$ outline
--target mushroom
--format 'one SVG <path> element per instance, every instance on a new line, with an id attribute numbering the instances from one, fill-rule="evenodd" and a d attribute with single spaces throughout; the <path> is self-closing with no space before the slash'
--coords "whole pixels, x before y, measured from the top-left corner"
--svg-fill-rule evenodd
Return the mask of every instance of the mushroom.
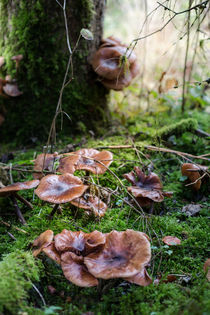
<path id="1" fill-rule="evenodd" d="M 17 97 L 23 94 L 24 93 L 20 91 L 17 85 L 17 83 L 5 83 L 7 84 L 3 85 L 3 90 L 5 93 L 6 94 L 12 97 Z"/>
<path id="2" fill-rule="evenodd" d="M 201 185 L 201 180 L 200 178 L 201 176 L 199 172 L 201 170 L 206 170 L 206 168 L 203 169 L 203 168 L 191 163 L 183 163 L 181 169 L 182 175 L 188 177 L 188 179 L 190 182 L 193 190 L 198 191 L 200 189 Z"/>
<path id="3" fill-rule="evenodd" d="M 110 165 L 112 163 L 113 157 L 112 153 L 108 151 L 99 151 L 91 148 L 89 149 L 81 149 L 75 152 L 65 154 L 68 156 L 60 160 L 60 164 L 58 168 L 58 172 L 65 173 L 72 173 L 77 170 L 84 170 L 89 171 L 95 174 L 103 174 L 107 169 Z"/>
<path id="4" fill-rule="evenodd" d="M 55 204 L 55 205 L 50 215 L 52 217 L 57 210 L 59 206 L 59 204 L 68 202 L 74 199 L 79 197 L 87 190 L 88 186 L 83 184 L 83 182 L 77 177 L 71 174 L 64 174 L 62 175 L 48 175 L 42 178 L 38 187 L 35 191 L 35 194 L 42 200 Z"/>
<path id="5" fill-rule="evenodd" d="M 0 197 L 10 197 L 14 205 L 16 213 L 19 219 L 22 224 L 26 224 L 26 222 L 19 208 L 17 203 L 16 198 L 27 206 L 32 209 L 32 205 L 30 203 L 17 193 L 18 191 L 35 188 L 39 184 L 39 180 L 32 180 L 30 181 L 22 182 L 18 182 L 4 187 L 0 189 Z"/>
<path id="6" fill-rule="evenodd" d="M 125 87 L 129 85 L 131 81 L 139 72 L 139 68 L 136 61 L 136 56 L 133 51 L 129 49 L 126 45 L 121 44 L 119 40 L 112 37 L 110 37 L 102 41 L 102 44 L 92 58 L 91 63 L 94 70 L 101 78 L 101 82 L 106 88 L 117 90 L 121 90 Z"/>
<path id="7" fill-rule="evenodd" d="M 143 233 L 131 230 L 127 230 L 123 232 L 113 231 L 106 235 L 106 242 L 103 250 L 98 252 L 89 254 L 88 256 L 84 258 L 84 262 L 88 269 L 91 274 L 97 278 L 107 279 L 114 278 L 127 278 L 132 277 L 136 275 L 143 270 L 150 260 L 151 254 L 150 243 Z"/>
<path id="8" fill-rule="evenodd" d="M 23 55 L 21 54 L 11 57 L 11 60 L 14 60 L 16 63 L 16 69 L 18 69 L 20 61 L 23 59 Z"/>
<path id="9" fill-rule="evenodd" d="M 81 231 L 77 232 L 72 232 L 64 229 L 61 233 L 55 236 L 55 245 L 56 249 L 61 255 L 61 266 L 65 276 L 68 280 L 77 285 L 83 287 L 97 286 L 98 280 L 90 273 L 84 263 L 84 257 L 90 253 L 97 252 L 102 249 L 105 243 L 105 236 L 101 232 L 95 231 L 91 233 L 85 233 Z"/>
<path id="10" fill-rule="evenodd" d="M 157 174 L 151 172 L 148 176 L 145 175 L 139 167 L 134 167 L 134 171 L 132 171 L 129 173 L 123 175 L 127 180 L 133 184 L 133 186 L 128 187 L 127 190 L 132 193 L 138 202 L 141 206 L 145 206 L 150 205 L 153 201 L 156 202 L 161 202 L 164 200 L 164 196 L 170 197 L 173 194 L 170 192 L 165 192 L 161 189 L 163 189 L 162 184 Z"/>
<path id="11" fill-rule="evenodd" d="M 33 256 L 36 257 L 43 249 L 51 244 L 53 240 L 54 234 L 52 230 L 46 230 L 46 231 L 40 234 L 38 238 L 36 238 L 33 242 L 33 247 L 37 247 L 37 249 L 34 249 L 33 252 Z"/>
<path id="12" fill-rule="evenodd" d="M 44 170 L 46 170 L 52 173 L 55 167 L 55 162 L 57 162 L 58 161 L 60 157 L 56 151 L 55 153 L 51 154 L 43 153 L 38 155 L 35 160 L 33 170 L 36 172 L 32 174 L 35 179 L 40 179 L 44 176 L 43 171 Z"/>
<path id="13" fill-rule="evenodd" d="M 107 209 L 107 205 L 96 196 L 94 196 L 88 193 L 85 193 L 84 195 L 71 201 L 70 203 L 75 206 L 89 211 L 94 213 L 95 216 L 99 216 L 100 217 L 104 216 L 105 213 Z"/>

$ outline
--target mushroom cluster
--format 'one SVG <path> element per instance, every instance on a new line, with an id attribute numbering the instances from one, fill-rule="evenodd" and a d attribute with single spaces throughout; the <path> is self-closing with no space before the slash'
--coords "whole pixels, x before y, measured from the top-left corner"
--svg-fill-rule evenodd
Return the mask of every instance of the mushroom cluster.
<path id="1" fill-rule="evenodd" d="M 135 53 L 125 45 L 120 42 L 120 40 L 113 37 L 109 37 L 103 40 L 101 45 L 92 58 L 91 64 L 95 72 L 100 76 L 101 82 L 107 89 L 121 90 L 129 85 L 134 77 L 138 74 L 139 70 Z"/>
<path id="2" fill-rule="evenodd" d="M 139 167 L 134 167 L 134 171 L 132 171 L 129 173 L 122 175 L 133 185 L 127 188 L 127 190 L 135 197 L 137 201 L 142 207 L 151 205 L 154 202 L 161 202 L 164 200 L 164 196 L 168 197 L 172 197 L 172 193 L 163 191 L 163 187 L 159 177 L 158 176 L 158 175 L 152 172 L 147 176 L 143 172 Z"/>
<path id="3" fill-rule="evenodd" d="M 102 151 L 100 152 L 94 149 L 81 149 L 77 151 L 60 155 L 56 153 L 52 154 L 41 154 L 36 157 L 33 177 L 41 179 L 39 186 L 35 191 L 35 192 L 39 198 L 45 201 L 50 202 L 55 204 L 50 216 L 52 217 L 57 210 L 60 204 L 69 202 L 76 207 L 85 209 L 89 213 L 91 212 L 100 217 L 104 215 L 107 209 L 107 205 L 96 196 L 91 195 L 87 190 L 90 189 L 89 185 L 84 185 L 80 178 L 73 175 L 76 170 L 84 170 L 88 173 L 91 172 L 95 174 L 103 174 L 107 169 L 111 163 L 113 158 L 112 153 L 108 151 Z M 62 175 L 50 175 L 44 176 L 43 170 L 46 170 L 50 172 L 58 172 Z M 57 161 L 58 165 L 54 165 Z"/>
<path id="4" fill-rule="evenodd" d="M 90 233 L 85 233 L 81 231 L 73 232 L 65 229 L 61 232 L 53 237 L 53 231 L 49 230 L 42 233 L 33 243 L 33 247 L 37 247 L 33 251 L 33 255 L 36 256 L 43 252 L 50 258 L 60 265 L 66 278 L 71 282 L 78 286 L 85 287 L 90 287 L 98 285 L 98 279 L 105 279 L 122 278 L 127 281 L 143 286 L 149 285 L 152 281 L 145 268 L 148 264 L 151 258 L 151 253 L 150 244 L 148 237 L 145 233 L 131 230 L 127 230 L 122 232 L 115 231 L 105 234 L 98 231 L 94 231 Z"/>

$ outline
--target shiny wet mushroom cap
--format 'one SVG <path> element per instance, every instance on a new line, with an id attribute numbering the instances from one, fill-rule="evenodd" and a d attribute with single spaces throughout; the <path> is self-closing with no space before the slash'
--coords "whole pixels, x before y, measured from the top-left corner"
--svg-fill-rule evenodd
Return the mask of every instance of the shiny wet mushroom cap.
<path id="1" fill-rule="evenodd" d="M 63 175 L 48 175 L 42 178 L 38 187 L 35 191 L 36 195 L 42 200 L 50 202 L 56 204 L 65 203 L 70 201 L 81 196 L 86 190 L 88 187 L 87 185 L 83 185 L 83 182 L 77 177 L 71 174 L 65 174 Z"/>
<path id="2" fill-rule="evenodd" d="M 16 192 L 23 190 L 31 189 L 37 187 L 39 183 L 39 180 L 30 180 L 32 181 L 19 182 L 6 186 L 0 189 L 0 197 L 8 196 L 13 193 Z"/>
<path id="3" fill-rule="evenodd" d="M 106 242 L 103 250 L 98 253 L 92 253 L 84 258 L 84 262 L 88 269 L 91 274 L 97 278 L 107 279 L 114 278 L 123 278 L 130 277 L 135 275 L 143 269 L 148 263 L 150 261 L 151 255 L 150 243 L 143 233 L 131 230 L 127 230 L 122 232 L 113 231 L 106 235 Z"/>
<path id="4" fill-rule="evenodd" d="M 69 153 L 67 157 L 61 159 L 60 164 L 61 165 L 58 169 L 59 172 L 71 173 L 77 170 L 84 170 L 89 171 L 95 174 L 101 174 L 105 173 L 105 172 L 112 162 L 113 158 L 113 156 L 111 152 L 107 151 L 99 151 L 91 148 L 89 149 L 81 149 L 75 152 Z"/>
<path id="5" fill-rule="evenodd" d="M 91 212 L 96 216 L 103 217 L 108 207 L 107 206 L 107 205 L 96 196 L 92 196 L 91 194 L 85 193 L 84 195 L 71 201 L 70 203 L 75 206 L 79 208 L 81 208 L 87 210 Z"/>

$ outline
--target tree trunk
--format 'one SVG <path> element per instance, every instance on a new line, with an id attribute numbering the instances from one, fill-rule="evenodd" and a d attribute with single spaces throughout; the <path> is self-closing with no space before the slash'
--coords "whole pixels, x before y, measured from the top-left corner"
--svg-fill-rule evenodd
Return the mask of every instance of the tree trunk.
<path id="1" fill-rule="evenodd" d="M 67 44 L 63 10 L 55 0 L 0 0 L 0 55 L 5 57 L 6 63 L 1 69 L 0 77 L 10 74 L 17 79 L 19 89 L 23 92 L 22 96 L 5 98 L 0 96 L 0 112 L 6 117 L 0 128 L 0 140 L 7 140 L 11 138 L 25 142 L 40 140 L 46 140 L 55 111 L 66 68 L 69 55 Z M 89 41 L 81 38 L 73 56 L 73 79 L 63 92 L 62 110 L 70 116 L 71 120 L 64 118 L 63 133 L 70 135 L 76 131 L 85 132 L 90 129 L 97 131 L 108 122 L 108 113 L 106 99 L 107 90 L 97 81 L 97 77 L 88 62 L 89 58 L 93 54 L 100 44 L 102 33 L 103 14 L 105 6 L 105 0 L 66 0 L 66 11 L 71 49 L 74 49 L 82 28 L 87 28 L 94 34 L 94 41 Z M 16 71 L 14 61 L 11 61 L 11 56 L 21 54 L 25 57 L 20 63 L 19 71 Z M 59 122 L 56 130 L 61 134 Z M 71 77 L 71 69 L 68 76 Z"/>

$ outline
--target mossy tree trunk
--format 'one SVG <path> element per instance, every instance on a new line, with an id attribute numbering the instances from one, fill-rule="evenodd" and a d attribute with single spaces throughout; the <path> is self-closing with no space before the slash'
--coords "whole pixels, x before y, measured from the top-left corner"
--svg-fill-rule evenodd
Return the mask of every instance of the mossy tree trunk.
<path id="1" fill-rule="evenodd" d="M 69 55 L 66 40 L 66 35 L 63 11 L 55 0 L 0 0 L 0 54 L 6 58 L 6 64 L 1 68 L 0 78 L 8 74 L 17 78 L 19 88 L 24 95 L 14 98 L 0 98 L 0 110 L 4 111 L 6 119 L 0 128 L 0 139 L 7 140 L 13 138 L 27 142 L 33 141 L 37 139 L 46 140 L 55 111 Z M 63 96 L 62 109 L 70 116 L 71 120 L 65 119 L 63 130 L 70 135 L 75 131 L 96 130 L 107 123 L 108 114 L 106 100 L 107 90 L 97 81 L 97 77 L 88 62 L 91 55 L 98 47 L 101 41 L 103 16 L 105 1 L 101 0 L 66 0 L 66 10 L 71 48 L 74 48 L 80 34 L 80 29 L 85 28 L 91 30 L 94 35 L 94 41 L 88 41 L 81 37 L 73 57 L 74 78 L 65 89 Z M 22 53 L 24 57 L 17 74 L 14 62 L 11 57 Z M 70 70 L 69 77 L 72 75 Z M 57 129 L 59 132 L 59 123 Z"/>

